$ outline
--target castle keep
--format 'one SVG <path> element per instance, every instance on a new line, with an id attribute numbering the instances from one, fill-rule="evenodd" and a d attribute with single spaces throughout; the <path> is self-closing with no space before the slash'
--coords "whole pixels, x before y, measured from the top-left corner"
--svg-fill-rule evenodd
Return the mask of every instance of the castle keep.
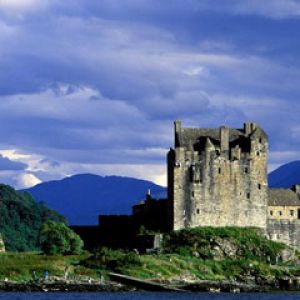
<path id="1" fill-rule="evenodd" d="M 267 170 L 268 138 L 266 134 L 260 127 L 253 123 L 245 123 L 243 129 L 230 129 L 224 126 L 216 129 L 196 128 L 182 128 L 180 121 L 175 121 L 175 148 L 170 150 L 168 154 L 168 197 L 171 202 L 172 226 L 174 230 L 186 227 L 207 226 L 230 226 L 266 228 L 267 222 L 268 189 L 267 180 Z"/>

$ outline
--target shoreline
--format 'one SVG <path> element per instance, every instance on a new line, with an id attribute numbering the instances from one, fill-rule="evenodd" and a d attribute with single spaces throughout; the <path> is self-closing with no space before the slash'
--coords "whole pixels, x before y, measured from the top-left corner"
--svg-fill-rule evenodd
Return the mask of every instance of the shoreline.
<path id="1" fill-rule="evenodd" d="M 129 288 L 116 282 L 107 281 L 103 282 L 99 281 L 88 282 L 84 281 L 45 281 L 37 282 L 33 281 L 23 282 L 14 282 L 10 281 L 6 282 L 0 282 L 0 292 L 109 292 L 130 291 Z"/>
<path id="2" fill-rule="evenodd" d="M 225 293 L 252 293 L 293 292 L 300 292 L 300 287 L 292 282 L 288 286 L 285 281 L 284 284 L 260 285 L 249 283 L 226 281 L 213 281 L 205 280 L 189 283 L 179 282 L 167 284 L 162 284 L 146 281 L 144 281 L 145 286 L 141 285 L 141 280 L 138 280 L 139 284 L 135 284 L 134 282 L 121 283 L 120 281 L 97 281 L 93 280 L 92 282 L 82 281 L 66 281 L 60 280 L 50 281 L 35 282 L 35 281 L 22 282 L 4 281 L 0 282 L 0 292 L 138 292 L 142 291 L 163 292 L 181 292 L 185 293 L 194 292 Z"/>

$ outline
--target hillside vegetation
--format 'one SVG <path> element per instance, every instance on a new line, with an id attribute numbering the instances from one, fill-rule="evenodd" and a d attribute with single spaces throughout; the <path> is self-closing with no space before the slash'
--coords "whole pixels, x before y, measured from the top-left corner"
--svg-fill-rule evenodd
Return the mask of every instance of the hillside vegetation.
<path id="1" fill-rule="evenodd" d="M 237 282 L 265 286 L 275 287 L 278 280 L 300 276 L 300 270 L 299 253 L 282 244 L 267 240 L 254 229 L 232 228 L 196 228 L 173 232 L 165 237 L 161 254 L 146 254 L 140 255 L 135 252 L 115 250 L 104 248 L 99 249 L 91 254 L 86 252 L 80 255 L 67 256 L 55 255 L 49 256 L 36 253 L 8 253 L 0 254 L 0 280 L 5 278 L 17 280 L 31 280 L 33 270 L 42 279 L 45 271 L 49 272 L 51 278 L 63 278 L 65 268 L 68 267 L 69 279 L 90 278 L 98 279 L 110 272 L 116 272 L 136 277 L 180 286 L 183 283 L 196 283 L 200 280 L 223 281 Z"/>
<path id="2" fill-rule="evenodd" d="M 147 279 L 158 280 L 163 282 L 209 280 L 234 280 L 242 282 L 252 282 L 256 283 L 267 282 L 273 282 L 285 276 L 300 276 L 299 254 L 283 244 L 268 240 L 254 229 L 232 228 L 206 228 L 187 229 L 173 232 L 164 238 L 162 253 L 154 255 L 138 255 L 132 252 L 126 253 L 120 251 L 105 249 L 101 249 L 82 262 L 85 267 L 105 271 L 112 271 Z"/>
<path id="3" fill-rule="evenodd" d="M 21 193 L 16 191 L 11 187 L 6 185 L 0 184 L 0 232 L 4 240 L 6 250 L 11 251 L 31 251 L 39 248 L 39 232 L 41 227 L 47 220 L 51 220 L 59 222 L 65 222 L 64 217 L 52 210 L 48 208 L 42 203 L 36 203 L 32 197 L 27 193 Z"/>

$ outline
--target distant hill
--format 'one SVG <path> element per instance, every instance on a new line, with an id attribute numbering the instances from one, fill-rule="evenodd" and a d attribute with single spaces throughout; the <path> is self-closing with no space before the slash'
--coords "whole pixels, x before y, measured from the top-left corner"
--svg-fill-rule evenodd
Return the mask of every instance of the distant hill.
<path id="1" fill-rule="evenodd" d="M 149 181 L 126 177 L 114 176 L 108 176 L 104 177 L 91 174 L 79 174 L 56 181 L 51 181 L 39 184 L 26 190 L 38 201 L 43 201 L 51 208 L 56 210 L 67 218 L 70 225 L 86 225 L 98 224 L 98 214 L 130 214 L 132 206 L 144 198 L 147 191 L 150 187 L 152 195 L 160 197 L 165 197 L 166 193 L 166 188 L 155 184 Z"/>
<path id="2" fill-rule="evenodd" d="M 293 185 L 296 184 L 300 184 L 300 161 L 294 161 L 287 164 L 281 166 L 269 174 L 269 185 L 270 187 L 279 188 L 289 188 Z"/>
<path id="3" fill-rule="evenodd" d="M 0 232 L 3 237 L 6 249 L 9 251 L 28 251 L 37 250 L 39 247 L 39 232 L 42 225 L 44 223 L 48 220 L 52 220 L 60 222 L 65 222 L 65 218 L 54 211 L 48 208 L 43 204 L 35 202 L 33 198 L 27 193 L 21 193 L 16 191 L 11 187 L 0 183 Z"/>

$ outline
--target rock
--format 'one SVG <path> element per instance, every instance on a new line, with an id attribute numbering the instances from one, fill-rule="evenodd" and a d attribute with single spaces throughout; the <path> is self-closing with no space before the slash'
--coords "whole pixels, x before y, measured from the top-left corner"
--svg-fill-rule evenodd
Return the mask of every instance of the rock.
<path id="1" fill-rule="evenodd" d="M 288 261 L 295 260 L 295 251 L 292 249 L 286 248 L 282 250 L 280 254 L 280 259 L 285 262 Z"/>
<path id="2" fill-rule="evenodd" d="M 213 249 L 214 249 L 216 256 L 216 258 L 222 259 L 224 256 L 230 258 L 236 257 L 238 249 L 237 246 L 228 240 L 220 238 L 216 238 L 213 243 L 214 243 Z M 218 252 L 219 250 L 219 254 Z"/>

